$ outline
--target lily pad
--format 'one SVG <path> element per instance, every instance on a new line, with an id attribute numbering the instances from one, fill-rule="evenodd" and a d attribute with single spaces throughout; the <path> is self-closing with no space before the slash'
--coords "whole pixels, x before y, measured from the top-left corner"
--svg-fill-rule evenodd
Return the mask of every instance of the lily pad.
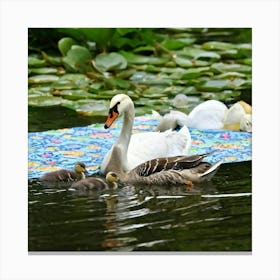
<path id="1" fill-rule="evenodd" d="M 212 42 L 207 42 L 201 45 L 202 49 L 209 50 L 225 50 L 234 49 L 235 47 L 235 45 L 230 43 L 223 42 L 217 41 L 210 41 Z"/>
<path id="2" fill-rule="evenodd" d="M 51 83 L 59 80 L 59 77 L 55 75 L 38 75 L 34 76 L 28 78 L 28 83 L 31 84 L 40 84 Z"/>
<path id="3" fill-rule="evenodd" d="M 234 77 L 246 78 L 246 75 L 242 73 L 236 72 L 226 72 L 224 73 L 223 73 L 219 75 L 215 76 L 218 78 L 236 78 Z"/>
<path id="4" fill-rule="evenodd" d="M 211 70 L 212 70 L 216 73 L 234 72 L 249 73 L 251 73 L 252 69 L 251 67 L 247 65 L 235 64 L 228 64 L 220 62 L 221 63 L 215 63 L 211 65 Z"/>
<path id="5" fill-rule="evenodd" d="M 246 59 L 241 59 L 237 60 L 237 62 L 242 64 L 252 66 L 252 58 L 244 58 Z"/>
<path id="6" fill-rule="evenodd" d="M 127 66 L 127 62 L 125 58 L 121 55 L 117 53 L 111 53 L 107 54 L 101 54 L 97 55 L 95 60 L 95 64 L 97 68 L 104 72 L 106 71 L 115 70 L 121 70 L 126 68 Z"/>
<path id="7" fill-rule="evenodd" d="M 31 75 L 32 74 L 57 74 L 57 70 L 58 69 L 49 67 L 45 67 L 43 68 L 30 68 L 28 69 Z"/>
<path id="8" fill-rule="evenodd" d="M 104 83 L 102 82 L 96 82 L 96 83 L 89 85 L 88 90 L 88 92 L 93 93 L 98 93 L 100 89 L 104 86 Z"/>
<path id="9" fill-rule="evenodd" d="M 169 78 L 163 77 L 157 77 L 156 79 L 143 81 L 142 84 L 149 85 L 154 85 L 171 86 L 173 84 L 173 80 Z"/>
<path id="10" fill-rule="evenodd" d="M 178 65 L 182 67 L 191 67 L 192 65 L 192 60 L 185 58 L 177 56 L 174 59 L 174 60 L 176 63 Z"/>
<path id="11" fill-rule="evenodd" d="M 185 43 L 181 41 L 177 40 L 168 40 L 164 42 L 163 41 L 162 46 L 165 48 L 169 50 L 174 50 L 183 49 L 181 48 L 185 47 Z"/>
<path id="12" fill-rule="evenodd" d="M 72 88 L 80 88 L 89 86 L 90 80 L 87 76 L 83 74 L 81 74 L 75 73 L 77 74 L 72 73 L 74 74 L 66 74 L 62 76 L 58 82 L 59 83 L 64 84 L 62 83 L 67 83 L 72 85 Z"/>
<path id="13" fill-rule="evenodd" d="M 54 106 L 61 105 L 63 100 L 61 97 L 45 96 L 32 96 L 28 98 L 28 105 L 31 106 L 43 107 Z"/>
<path id="14" fill-rule="evenodd" d="M 116 74 L 116 77 L 123 79 L 128 79 L 137 71 L 134 69 L 128 69 L 126 70 L 120 71 L 120 72 Z"/>
<path id="15" fill-rule="evenodd" d="M 47 86 L 46 87 L 42 86 L 35 86 L 37 87 L 32 87 L 28 89 L 28 96 L 47 96 L 47 95 L 51 96 L 51 87 Z"/>
<path id="16" fill-rule="evenodd" d="M 46 61 L 35 57 L 33 56 L 28 56 L 28 66 L 31 67 L 42 67 L 46 66 Z"/>
<path id="17" fill-rule="evenodd" d="M 173 60 L 176 62 L 177 66 L 178 65 L 185 68 L 196 67 L 204 67 L 210 65 L 210 63 L 208 61 L 200 60 L 191 59 L 185 58 L 178 56 Z"/>
<path id="18" fill-rule="evenodd" d="M 87 88 L 89 85 L 90 80 L 86 75 L 82 74 L 66 74 L 62 76 L 61 77 L 57 82 L 52 83 L 52 89 L 72 89 Z"/>
<path id="19" fill-rule="evenodd" d="M 190 45 L 192 45 L 196 40 L 196 39 L 192 37 L 188 37 L 186 38 L 178 38 L 177 40 L 183 43 L 184 43 L 185 46 Z"/>
<path id="20" fill-rule="evenodd" d="M 94 98 L 94 95 L 89 93 L 88 92 L 81 89 L 73 90 L 69 90 L 65 89 L 67 90 L 61 90 L 59 93 L 59 95 L 66 99 L 73 100 L 86 99 L 90 98 Z"/>
<path id="21" fill-rule="evenodd" d="M 88 49 L 82 46 L 77 45 L 73 45 L 67 53 L 67 56 L 63 57 L 63 63 L 64 61 L 66 67 L 68 67 L 72 70 L 77 71 L 84 73 L 90 70 L 91 70 L 90 63 L 91 59 L 91 55 Z"/>
<path id="22" fill-rule="evenodd" d="M 62 59 L 61 57 L 53 56 L 49 55 L 43 51 L 41 53 L 43 58 L 44 58 L 47 63 L 55 66 L 62 66 L 63 62 L 62 64 Z"/>
<path id="23" fill-rule="evenodd" d="M 135 54 L 131 52 L 129 52 L 121 51 L 120 54 L 125 57 L 125 58 L 129 64 L 146 64 L 157 65 L 161 65 L 169 61 L 169 58 L 165 57 L 144 56 L 143 55 Z"/>
<path id="24" fill-rule="evenodd" d="M 121 94 L 128 94 L 128 91 L 116 89 L 112 90 L 101 90 L 96 94 L 94 95 L 94 99 L 111 99 L 114 95 Z M 134 94 L 135 95 L 131 95 L 129 94 L 132 99 L 135 100 L 135 98 L 138 98 L 138 96 Z"/>
<path id="25" fill-rule="evenodd" d="M 58 48 L 63 56 L 66 56 L 68 52 L 71 48 L 72 46 L 77 44 L 76 41 L 69 37 L 65 37 L 61 39 L 58 42 Z"/>
<path id="26" fill-rule="evenodd" d="M 105 87 L 108 89 L 113 89 L 117 88 L 124 89 L 129 89 L 131 87 L 131 83 L 128 81 L 123 79 L 117 78 L 109 78 L 104 80 Z"/>
<path id="27" fill-rule="evenodd" d="M 193 78 L 198 77 L 206 73 L 207 72 L 209 72 L 210 68 L 211 67 L 199 67 L 197 68 L 192 68 L 187 70 L 182 74 L 181 79 L 189 79 Z"/>
<path id="28" fill-rule="evenodd" d="M 216 53 L 218 52 L 207 51 L 197 48 L 187 47 L 182 50 L 178 51 L 177 54 L 182 56 L 189 57 L 195 59 L 202 58 L 213 59 L 217 60 L 221 58 L 220 54 Z"/>
<path id="29" fill-rule="evenodd" d="M 62 104 L 62 106 L 74 110 L 78 113 L 85 116 L 102 116 L 106 117 L 108 114 L 109 101 L 100 100 L 84 99 L 85 100 L 73 101 L 69 102 L 69 101 Z"/>
<path id="30" fill-rule="evenodd" d="M 197 84 L 196 86 L 198 90 L 207 91 L 211 91 L 216 92 L 221 91 L 225 89 L 240 89 L 242 85 L 246 84 L 246 80 L 237 78 L 233 80 L 226 79 L 228 80 L 222 79 L 217 79 L 209 80 L 202 84 Z"/>
<path id="31" fill-rule="evenodd" d="M 148 52 L 153 53 L 155 50 L 153 46 L 142 46 L 134 49 L 134 53 L 139 53 L 143 52 L 147 53 Z"/>

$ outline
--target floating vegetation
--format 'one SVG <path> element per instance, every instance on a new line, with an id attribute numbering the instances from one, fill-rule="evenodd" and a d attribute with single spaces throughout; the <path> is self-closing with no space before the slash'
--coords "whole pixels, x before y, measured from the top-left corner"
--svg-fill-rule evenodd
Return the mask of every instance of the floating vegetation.
<path id="1" fill-rule="evenodd" d="M 55 28 L 51 29 L 29 29 L 28 83 L 29 87 L 29 94 L 28 105 L 35 107 L 60 106 L 66 107 L 84 116 L 106 116 L 108 102 L 115 94 L 123 92 L 131 96 L 137 105 L 136 115 L 150 113 L 152 109 L 162 111 L 172 108 L 172 101 L 177 94 L 184 94 L 191 98 L 195 97 L 196 102 L 212 99 L 220 100 L 229 104 L 241 99 L 251 103 L 252 56 L 251 37 L 251 29 L 217 28 L 124 28 Z M 194 106 L 183 106 L 186 113 Z"/>

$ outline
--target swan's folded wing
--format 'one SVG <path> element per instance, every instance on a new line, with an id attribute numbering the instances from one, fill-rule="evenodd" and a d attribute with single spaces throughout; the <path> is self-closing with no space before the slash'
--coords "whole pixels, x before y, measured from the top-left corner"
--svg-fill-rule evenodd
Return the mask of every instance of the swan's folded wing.
<path id="1" fill-rule="evenodd" d="M 149 176 L 158 172 L 170 170 L 178 170 L 189 169 L 198 166 L 205 157 L 209 155 L 209 153 L 204 154 L 191 156 L 179 156 L 173 157 L 159 158 L 151 160 L 137 166 L 133 171 L 134 172 L 140 176 Z"/>
<path id="2" fill-rule="evenodd" d="M 138 133 L 132 135 L 128 149 L 128 155 L 127 153 L 129 169 L 131 170 L 140 164 L 152 159 L 156 158 L 167 157 L 171 157 L 179 155 L 185 155 L 187 154 L 191 144 L 191 137 L 189 131 L 185 126 L 179 132 L 175 131 L 168 130 L 162 133 L 158 132 L 154 132 Z"/>

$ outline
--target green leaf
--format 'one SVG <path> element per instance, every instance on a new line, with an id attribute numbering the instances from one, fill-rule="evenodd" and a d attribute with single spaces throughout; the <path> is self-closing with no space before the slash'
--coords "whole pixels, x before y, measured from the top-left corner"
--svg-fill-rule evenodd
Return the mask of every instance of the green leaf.
<path id="1" fill-rule="evenodd" d="M 45 96 L 30 96 L 28 99 L 28 105 L 30 106 L 45 107 L 50 106 L 54 106 L 61 105 L 61 104 L 63 100 L 61 97 Z"/>
<path id="2" fill-rule="evenodd" d="M 116 70 L 121 70 L 126 68 L 127 66 L 127 62 L 125 58 L 121 55 L 117 53 L 110 53 L 108 54 L 100 54 L 96 56 L 95 64 L 97 68 L 105 72 L 105 71 Z"/>
<path id="3" fill-rule="evenodd" d="M 30 74 L 41 74 L 39 75 L 44 74 L 57 74 L 57 70 L 56 68 L 46 67 L 44 68 L 29 68 Z"/>
<path id="4" fill-rule="evenodd" d="M 177 55 L 174 59 L 174 60 L 176 63 L 178 65 L 182 67 L 191 67 L 193 65 L 191 60 L 189 59 L 178 56 Z"/>
<path id="5" fill-rule="evenodd" d="M 96 82 L 93 84 L 89 85 L 88 90 L 90 93 L 93 93 L 97 94 L 99 91 L 104 85 L 104 83 L 102 82 Z"/>
<path id="6" fill-rule="evenodd" d="M 227 72 L 223 73 L 219 75 L 215 76 L 218 78 L 234 78 L 232 77 L 246 78 L 246 75 L 238 72 Z"/>
<path id="7" fill-rule="evenodd" d="M 33 84 L 34 84 L 51 83 L 59 80 L 59 77 L 55 75 L 38 75 L 34 76 L 28 78 L 28 83 Z"/>
<path id="8" fill-rule="evenodd" d="M 137 71 L 134 69 L 126 69 L 128 70 L 120 71 L 120 72 L 116 74 L 116 77 L 123 79 L 128 79 Z"/>
<path id="9" fill-rule="evenodd" d="M 72 74 L 65 74 L 62 76 L 61 76 L 59 80 L 52 83 L 51 87 L 54 89 L 72 89 L 85 88 L 89 86 L 90 79 L 85 75 L 83 74 L 74 73 Z"/>
<path id="10" fill-rule="evenodd" d="M 210 41 L 212 42 L 207 42 L 201 45 L 202 49 L 209 50 L 227 50 L 236 48 L 234 44 L 224 42 L 216 41 Z"/>
<path id="11" fill-rule="evenodd" d="M 83 72 L 83 73 L 88 71 L 91 69 L 90 64 L 91 59 L 91 55 L 88 49 L 84 47 L 77 45 L 73 45 L 67 53 L 67 56 L 63 57 L 63 62 L 67 65 L 65 66 L 70 66 L 71 69 L 78 71 Z"/>
<path id="12" fill-rule="evenodd" d="M 71 90 L 73 89 L 69 90 L 65 89 L 67 90 L 61 90 L 59 95 L 66 99 L 72 100 L 76 100 L 90 98 L 94 98 L 94 95 L 89 93 L 88 92 L 81 89 Z"/>
<path id="13" fill-rule="evenodd" d="M 122 36 L 123 36 L 130 33 L 139 31 L 141 29 L 139 28 L 118 28 L 116 29 L 119 35 L 120 34 Z"/>
<path id="14" fill-rule="evenodd" d="M 163 41 L 162 46 L 165 48 L 169 50 L 174 50 L 183 49 L 181 48 L 185 47 L 185 43 L 181 41 L 177 40 L 169 40 L 164 42 Z"/>
<path id="15" fill-rule="evenodd" d="M 147 64 L 158 65 L 162 65 L 170 60 L 166 57 L 161 57 L 145 56 L 136 54 L 129 52 L 121 51 L 120 54 L 125 57 L 128 63 L 131 64 Z"/>
<path id="16" fill-rule="evenodd" d="M 33 56 L 28 56 L 28 66 L 31 67 L 41 67 L 46 66 L 46 64 L 45 60 L 42 60 Z"/>
<path id="17" fill-rule="evenodd" d="M 43 58 L 44 58 L 47 63 L 55 66 L 60 66 L 64 63 L 62 63 L 62 58 L 60 57 L 51 56 L 47 54 L 43 51 L 41 53 Z"/>
<path id="18" fill-rule="evenodd" d="M 103 50 L 103 51 L 107 49 L 110 44 L 111 41 L 115 32 L 115 28 L 78 28 L 79 31 L 85 36 L 88 41 L 91 41 L 96 42 L 98 49 Z"/>
<path id="19" fill-rule="evenodd" d="M 131 85 L 130 82 L 119 78 L 109 78 L 104 80 L 105 86 L 108 89 L 113 89 L 117 88 L 124 89 L 129 89 Z"/>
<path id="20" fill-rule="evenodd" d="M 63 56 L 66 56 L 68 51 L 70 50 L 72 46 L 77 44 L 74 39 L 67 37 L 63 37 L 65 38 L 60 39 L 58 43 L 58 48 Z"/>
<path id="21" fill-rule="evenodd" d="M 210 67 L 200 67 L 196 68 L 192 68 L 187 70 L 182 74 L 181 79 L 189 79 L 201 76 L 202 75 L 210 70 Z"/>
<path id="22" fill-rule="evenodd" d="M 216 63 L 212 64 L 211 69 L 212 70 L 217 73 L 233 72 L 250 73 L 251 73 L 252 69 L 251 66 L 238 64 L 227 64 L 220 62 L 221 63 Z"/>
<path id="23" fill-rule="evenodd" d="M 154 53 L 155 49 L 153 46 L 143 46 L 136 48 L 132 51 L 134 51 L 134 53 L 139 53 L 143 52 L 148 53 L 146 52 Z"/>
<path id="24" fill-rule="evenodd" d="M 102 100 L 82 99 L 84 100 L 72 101 L 67 100 L 67 102 L 63 101 L 62 106 L 73 110 L 82 115 L 87 116 L 99 116 L 106 117 L 108 114 L 108 107 L 109 105 L 107 101 Z"/>
<path id="25" fill-rule="evenodd" d="M 189 57 L 195 59 L 202 58 L 215 59 L 219 59 L 222 57 L 217 52 L 207 51 L 197 48 L 187 47 L 182 50 L 175 52 L 179 55 L 186 56 L 184 57 Z"/>
<path id="26" fill-rule="evenodd" d="M 196 87 L 198 90 L 207 91 L 211 91 L 218 92 L 227 89 L 232 89 L 234 90 L 242 88 L 244 85 L 245 87 L 249 84 L 244 79 L 236 78 L 237 79 L 230 80 L 226 79 L 228 80 L 221 79 L 209 80 L 201 84 L 197 84 Z"/>

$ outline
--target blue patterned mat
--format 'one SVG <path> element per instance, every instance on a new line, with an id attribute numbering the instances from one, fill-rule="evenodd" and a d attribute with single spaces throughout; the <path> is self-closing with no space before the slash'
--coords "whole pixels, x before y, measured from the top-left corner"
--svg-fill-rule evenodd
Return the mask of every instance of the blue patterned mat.
<path id="1" fill-rule="evenodd" d="M 109 130 L 105 130 L 102 124 L 95 124 L 84 127 L 78 127 L 40 132 L 33 132 L 28 134 L 28 179 L 40 177 L 43 173 L 56 170 L 62 168 L 73 169 L 75 162 L 80 161 L 85 163 L 90 174 L 99 173 L 99 168 L 104 156 L 111 146 L 116 140 L 120 132 L 122 121 L 120 118 Z M 208 152 L 212 150 L 219 150 L 206 159 L 210 162 L 215 162 L 222 159 L 226 162 L 235 162 L 251 160 L 251 148 L 252 134 L 245 132 L 236 132 L 225 130 L 207 130 L 189 129 L 192 137 L 192 145 L 190 150 L 190 154 L 194 154 Z M 147 116 L 135 117 L 133 133 L 149 131 L 153 131 L 160 121 L 154 117 L 148 114 Z"/>

